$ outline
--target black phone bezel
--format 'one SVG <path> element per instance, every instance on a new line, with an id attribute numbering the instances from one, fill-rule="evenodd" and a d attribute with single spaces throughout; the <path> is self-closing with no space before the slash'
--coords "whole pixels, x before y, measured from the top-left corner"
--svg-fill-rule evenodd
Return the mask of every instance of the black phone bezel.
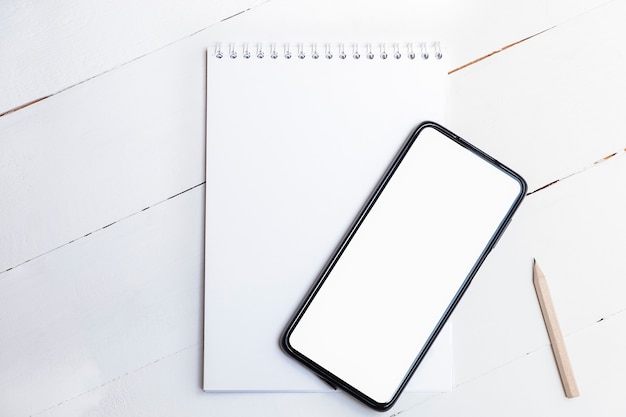
<path id="1" fill-rule="evenodd" d="M 513 215 L 520 205 L 527 191 L 527 184 L 521 176 L 500 162 L 442 126 L 432 121 L 427 121 L 422 123 L 414 129 L 397 154 L 334 252 L 304 299 L 299 306 L 282 333 L 279 344 L 283 351 L 304 365 L 335 389 L 340 388 L 370 407 L 379 411 L 385 411 L 392 407 L 395 403 L 443 327 L 489 253 L 493 248 L 508 225 Z M 520 191 L 510 208 L 467 276 L 429 337 L 423 348 L 417 355 L 405 377 L 389 402 L 381 403 L 374 400 L 296 350 L 289 342 L 289 337 L 342 254 L 402 161 L 421 132 L 428 128 L 435 129 L 453 141 L 496 167 L 516 180 L 520 186 Z"/>

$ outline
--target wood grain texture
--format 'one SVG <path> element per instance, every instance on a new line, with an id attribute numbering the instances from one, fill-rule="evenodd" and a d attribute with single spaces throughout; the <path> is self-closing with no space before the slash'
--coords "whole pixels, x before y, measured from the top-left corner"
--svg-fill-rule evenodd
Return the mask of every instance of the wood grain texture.
<path id="1" fill-rule="evenodd" d="M 199 187 L 93 234 L 2 275 L 0 279 L 0 369 L 0 415 L 14 417 L 33 415 L 84 394 L 104 384 L 185 349 L 200 349 L 202 330 L 204 187 Z M 199 368 L 187 375 L 188 383 L 200 387 Z"/>
<path id="2" fill-rule="evenodd" d="M 446 50 L 448 64 L 452 70 L 495 51 L 559 24 L 606 2 L 606 0 L 586 0 L 578 2 L 556 1 L 548 3 L 536 0 L 524 3 L 504 3 L 492 0 L 481 0 L 470 3 L 454 0 L 447 0 L 436 2 L 415 2 L 408 0 L 393 0 L 382 3 L 377 0 L 343 0 L 340 7 L 332 0 L 273 0 L 267 4 L 228 22 L 215 27 L 216 32 L 224 35 L 220 38 L 236 41 L 264 40 L 285 41 L 351 42 L 356 40 L 381 41 L 441 40 Z"/>
<path id="3" fill-rule="evenodd" d="M 598 5 L 597 1 L 501 4 L 494 1 L 467 3 L 449 1 L 426 6 L 370 1 L 355 8 L 351 2 L 320 3 L 282 0 L 269 3 L 144 57 L 140 55 L 190 33 L 188 23 L 145 17 L 131 4 L 125 26 L 124 4 L 84 5 L 69 1 L 54 7 L 25 2 L 4 3 L 0 17 L 0 97 L 17 106 L 79 82 L 83 84 L 0 118 L 0 270 L 13 269 L 0 274 L 0 414 L 53 416 L 220 415 L 364 415 L 344 395 L 206 395 L 200 391 L 200 338 L 203 214 L 201 188 L 167 199 L 204 181 L 204 47 L 217 38 L 288 39 L 354 35 L 424 37 L 420 24 L 437 26 L 461 65 Z M 624 186 L 626 159 L 615 157 L 529 197 L 454 313 L 457 389 L 434 398 L 405 396 L 390 413 L 420 416 L 524 416 L 549 412 L 555 415 L 623 415 L 624 331 L 623 243 L 626 236 Z M 456 73 L 451 78 L 449 126 L 527 176 L 531 185 L 541 186 L 624 147 L 619 121 L 624 111 L 624 58 L 621 52 L 623 1 L 616 1 Z M 555 370 L 527 274 L 527 261 L 534 253 L 548 269 L 561 264 L 567 283 L 551 276 L 552 296 L 563 312 L 561 319 L 584 396 L 568 402 L 545 376 Z M 183 12 L 201 17 L 205 6 L 199 3 Z M 568 293 L 585 296 L 585 309 Z"/>
<path id="4" fill-rule="evenodd" d="M 461 384 L 451 392 L 431 399 L 403 413 L 410 416 L 442 417 L 460 414 L 470 417 L 503 416 L 522 417 L 532 415 L 562 415 L 582 417 L 592 414 L 607 416 L 618 416 L 626 413 L 626 405 L 623 401 L 623 375 L 626 370 L 626 362 L 623 357 L 626 344 L 626 315 L 622 312 L 596 325 L 583 328 L 568 337 L 568 345 L 572 359 L 576 364 L 576 371 L 583 394 L 575 399 L 565 398 L 561 385 L 555 382 L 558 376 L 551 350 L 546 344 L 511 360 L 501 366 L 474 379 Z M 526 267 L 526 283 L 530 282 Z M 541 318 L 537 325 L 541 326 Z"/>
<path id="5" fill-rule="evenodd" d="M 153 2 L 141 0 L 110 0 L 93 3 L 87 3 L 76 0 L 63 0 L 54 4 L 31 1 L 9 0 L 3 2 L 0 22 L 0 114 L 34 100 L 50 95 L 94 77 L 208 27 L 232 15 L 251 8 L 261 2 L 253 0 L 219 1 L 185 0 L 181 1 L 160 0 Z"/>
<path id="6" fill-rule="evenodd" d="M 185 41 L 175 48 L 167 48 L 30 107 L 0 118 L 0 177 L 4 178 L 0 186 L 0 210 L 3 214 L 0 224 L 0 272 L 13 267 L 128 216 L 204 181 L 204 166 L 205 40 L 193 38 Z"/>
<path id="7" fill-rule="evenodd" d="M 52 5 L 33 1 L 9 0 L 3 2 L 0 20 L 0 114 L 58 92 L 116 68 L 213 25 L 228 17 L 262 4 L 265 0 L 185 0 L 181 1 L 109 0 L 92 4 L 74 0 L 63 0 Z M 376 40 L 381 39 L 446 39 L 451 47 L 455 67 L 540 31 L 601 4 L 605 0 L 555 1 L 547 3 L 537 0 L 504 4 L 494 0 L 481 0 L 470 3 L 454 0 L 435 2 L 413 2 L 408 0 L 378 1 L 344 1 L 340 4 L 327 0 L 273 0 L 270 14 L 253 19 L 253 26 L 246 25 L 231 34 L 234 38 L 248 40 L 275 38 L 291 40 L 354 39 Z"/>
<path id="8" fill-rule="evenodd" d="M 626 208 L 626 202 L 619 190 L 626 186 L 626 157 L 612 160 L 526 198 L 512 222 L 483 266 L 455 312 L 454 335 L 456 346 L 465 346 L 455 350 L 455 373 L 458 383 L 468 382 L 483 375 L 485 367 L 495 369 L 505 365 L 513 358 L 520 358 L 548 343 L 534 288 L 528 276 L 530 260 L 536 255 L 546 270 L 559 270 L 559 276 L 549 276 L 552 297 L 559 309 L 562 332 L 569 335 L 623 311 L 625 307 L 621 277 L 626 276 L 626 265 L 616 260 L 621 259 L 626 228 L 621 219 Z M 549 365 L 558 379 L 553 359 Z M 578 371 L 579 363 L 575 362 L 578 378 Z"/>
<path id="9" fill-rule="evenodd" d="M 449 10 L 463 10 L 459 0 L 425 5 L 411 1 L 397 0 L 392 3 L 371 1 L 366 4 L 354 1 L 337 6 L 335 2 L 277 0 L 240 15 L 75 87 L 0 118 L 0 177 L 6 179 L 0 185 L 1 200 L 0 245 L 6 249 L 0 252 L 0 273 L 114 222 L 203 181 L 205 47 L 217 39 L 364 39 L 423 39 L 427 37 L 450 37 L 450 69 L 510 38 L 515 40 L 581 8 L 569 6 L 551 16 L 541 2 L 519 6 L 523 11 L 507 7 L 495 23 L 490 14 L 477 13 L 471 21 L 460 15 L 450 15 Z M 31 24 L 20 26 L 20 21 L 33 12 L 32 5 L 23 4 L 8 15 L 9 25 L 0 27 L 14 37 Z M 52 18 L 89 21 L 92 11 L 77 8 L 71 18 L 63 17 L 67 11 L 62 6 Z M 1 86 L 28 91 L 28 84 L 6 76 Z M 89 42 L 88 31 L 64 34 L 76 42 Z M 21 77 L 28 73 L 18 69 L 19 60 L 10 60 L 12 76 Z M 476 10 L 487 10 L 497 6 L 485 0 Z M 64 57 L 65 44 L 60 42 L 55 57 Z M 26 61 L 30 71 L 46 65 Z M 70 58 L 56 64 L 75 68 Z M 113 4 L 106 3 L 111 9 L 102 16 L 115 15 Z M 508 21 L 505 31 L 496 33 L 503 21 Z M 54 76 L 54 83 L 69 84 Z M 84 74 L 95 75 L 92 70 L 79 70 Z M 473 132 L 462 124 L 460 132 Z M 99 57 L 107 56 L 107 51 L 98 50 Z M 469 30 L 474 34 L 471 40 L 465 35 Z M 399 22 L 390 29 L 388 21 Z M 490 39 L 484 45 L 476 39 Z M 19 48 L 31 51 L 27 43 Z M 460 108 L 461 114 L 475 114 Z M 547 163 L 540 171 L 552 169 Z M 69 22 L 67 30 L 77 30 Z M 197 15 L 204 15 L 202 9 L 196 9 Z M 114 35 L 123 37 L 126 32 L 122 31 Z M 462 96 L 455 95 L 452 105 Z"/>
<path id="10" fill-rule="evenodd" d="M 554 381 L 558 376 L 549 346 L 544 345 L 472 380 L 459 385 L 451 392 L 439 395 L 403 395 L 397 408 L 383 414 L 374 414 L 342 394 L 297 394 L 283 395 L 261 394 L 237 394 L 208 395 L 199 389 L 201 348 L 194 346 L 135 370 L 42 412 L 40 417 L 58 417 L 96 415 L 111 417 L 133 417 L 137 415 L 172 415 L 184 410 L 187 416 L 205 416 L 209 413 L 224 416 L 239 416 L 243 411 L 256 415 L 287 416 L 296 415 L 304 417 L 323 415 L 338 416 L 390 416 L 398 414 L 412 416 L 443 417 L 460 414 L 471 417 L 500 416 L 524 417 L 545 413 L 582 417 L 595 413 L 608 416 L 622 415 L 626 410 L 622 397 L 621 377 L 626 370 L 626 362 L 623 358 L 623 348 L 626 344 L 626 316 L 622 313 L 609 318 L 596 326 L 587 327 L 570 336 L 569 345 L 572 358 L 578 364 L 577 369 L 584 395 L 573 401 L 565 398 L 560 387 Z"/>
<path id="11" fill-rule="evenodd" d="M 545 276 L 543 272 L 537 263 L 533 260 L 533 281 L 548 334 L 555 359 L 566 397 L 571 398 L 579 396 L 579 392 L 570 359 L 567 350 L 564 338 L 561 330 Z"/>
<path id="12" fill-rule="evenodd" d="M 510 166 L 520 171 L 528 183 L 530 192 L 577 171 L 593 162 L 625 147 L 626 139 L 615 133 L 621 130 L 620 115 L 626 111 L 626 85 L 621 77 L 626 68 L 626 55 L 616 51 L 618 40 L 626 37 L 626 29 L 619 18 L 626 13 L 626 3 L 617 0 L 595 10 L 578 19 L 571 20 L 476 64 L 450 75 L 451 99 L 449 103 L 449 124 L 452 129 Z M 512 120 L 508 125 L 497 120 L 504 118 Z"/>

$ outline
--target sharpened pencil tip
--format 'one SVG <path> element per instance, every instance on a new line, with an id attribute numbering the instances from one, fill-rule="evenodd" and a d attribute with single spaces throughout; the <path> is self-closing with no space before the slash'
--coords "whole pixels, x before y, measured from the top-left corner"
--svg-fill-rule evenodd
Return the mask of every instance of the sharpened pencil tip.
<path id="1" fill-rule="evenodd" d="M 543 271 L 542 271 L 537 262 L 535 258 L 533 258 L 532 275 L 533 282 L 539 279 L 544 279 Z"/>

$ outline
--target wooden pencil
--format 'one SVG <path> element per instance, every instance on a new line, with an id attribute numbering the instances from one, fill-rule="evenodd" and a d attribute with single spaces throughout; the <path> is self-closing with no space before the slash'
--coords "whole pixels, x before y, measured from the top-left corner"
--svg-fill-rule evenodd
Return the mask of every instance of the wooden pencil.
<path id="1" fill-rule="evenodd" d="M 570 398 L 577 397 L 579 393 L 561 330 L 557 318 L 552 299 L 550 295 L 545 276 L 535 260 L 533 260 L 533 282 L 537 295 L 555 359 L 566 397 Z"/>

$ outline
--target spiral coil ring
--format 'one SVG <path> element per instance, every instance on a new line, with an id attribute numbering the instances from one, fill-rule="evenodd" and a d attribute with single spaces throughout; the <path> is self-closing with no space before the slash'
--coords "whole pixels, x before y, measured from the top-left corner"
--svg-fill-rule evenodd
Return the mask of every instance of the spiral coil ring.
<path id="1" fill-rule="evenodd" d="M 295 55 L 300 61 L 309 58 L 316 60 L 322 56 L 329 60 L 337 58 L 341 60 L 346 60 L 350 57 L 355 60 L 361 59 L 361 51 L 364 51 L 365 57 L 369 60 L 379 59 L 384 60 L 390 59 L 395 60 L 406 59 L 413 60 L 419 56 L 423 60 L 427 60 L 433 57 L 438 60 L 443 58 L 440 42 L 409 42 L 407 43 L 394 43 L 390 44 L 384 43 L 325 43 L 321 44 L 313 43 L 299 43 L 295 44 L 285 43 L 272 43 L 268 44 L 260 43 L 254 43 L 252 47 L 247 43 L 238 44 L 234 43 L 220 44 L 215 45 L 212 54 L 219 59 L 227 58 L 234 59 L 242 57 L 247 60 L 251 58 L 264 59 L 268 51 L 270 59 L 290 59 Z"/>

